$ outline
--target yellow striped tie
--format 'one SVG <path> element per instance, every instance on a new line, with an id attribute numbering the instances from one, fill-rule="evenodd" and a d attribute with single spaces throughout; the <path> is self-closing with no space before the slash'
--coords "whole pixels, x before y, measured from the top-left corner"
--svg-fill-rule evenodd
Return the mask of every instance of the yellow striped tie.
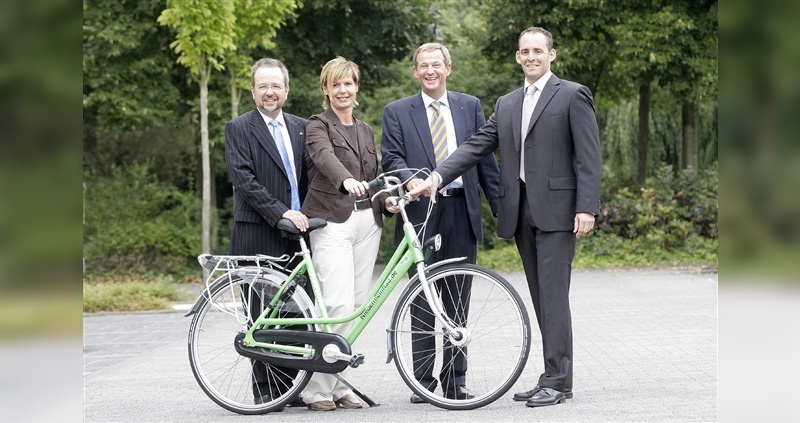
<path id="1" fill-rule="evenodd" d="M 440 102 L 435 101 L 430 104 L 433 109 L 433 117 L 430 130 L 431 130 L 432 141 L 434 150 L 436 164 L 438 164 L 448 156 L 447 137 L 447 133 L 443 117 L 439 112 Z"/>

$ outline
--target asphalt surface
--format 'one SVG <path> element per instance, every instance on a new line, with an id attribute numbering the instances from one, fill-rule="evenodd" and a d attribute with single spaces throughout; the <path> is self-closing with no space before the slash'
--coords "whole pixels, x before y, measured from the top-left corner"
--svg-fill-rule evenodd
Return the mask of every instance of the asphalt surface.
<path id="1" fill-rule="evenodd" d="M 718 273 L 696 268 L 678 269 L 595 271 L 574 271 L 571 292 L 574 346 L 574 398 L 561 405 L 533 409 L 511 399 L 514 392 L 532 389 L 542 370 L 541 348 L 527 286 L 522 273 L 504 273 L 525 300 L 534 325 L 534 342 L 527 366 L 516 385 L 502 398 L 478 410 L 448 411 L 426 404 L 409 404 L 410 390 L 406 387 L 393 363 L 386 364 L 386 330 L 399 286 L 353 347 L 355 352 L 366 355 L 366 363 L 350 372 L 350 382 L 380 405 L 373 408 L 316 412 L 294 407 L 263 416 L 243 416 L 226 411 L 206 397 L 192 375 L 188 360 L 187 337 L 190 321 L 182 311 L 84 314 L 84 422 L 197 422 L 292 421 L 459 421 L 512 421 L 561 422 L 594 421 L 634 422 L 717 421 L 717 375 Z"/>

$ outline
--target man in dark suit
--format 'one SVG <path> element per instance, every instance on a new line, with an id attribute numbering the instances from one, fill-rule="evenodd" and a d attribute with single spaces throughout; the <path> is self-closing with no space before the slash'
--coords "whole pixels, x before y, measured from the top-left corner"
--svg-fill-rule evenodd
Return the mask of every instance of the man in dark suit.
<path id="1" fill-rule="evenodd" d="M 493 114 L 485 125 L 452 155 L 422 184 L 409 194 L 416 195 L 427 193 L 435 199 L 436 192 L 432 188 L 448 183 L 483 158 L 499 148 L 501 184 L 499 190 L 498 235 L 503 238 L 514 236 L 522 261 L 542 338 L 544 369 L 535 387 L 529 391 L 514 394 L 514 398 L 532 407 L 558 404 L 572 397 L 573 366 L 571 318 L 568 294 L 576 239 L 591 230 L 599 210 L 599 194 L 601 174 L 601 159 L 599 135 L 591 92 L 583 85 L 560 79 L 551 73 L 550 66 L 556 55 L 551 34 L 542 28 L 532 27 L 521 32 L 516 59 L 526 76 L 524 86 L 498 99 Z"/>
<path id="2" fill-rule="evenodd" d="M 308 228 L 308 219 L 299 210 L 306 193 L 307 179 L 304 157 L 306 140 L 305 135 L 306 120 L 281 111 L 289 91 L 289 74 L 285 66 L 278 60 L 269 58 L 257 61 L 252 68 L 251 81 L 251 91 L 256 108 L 228 122 L 225 127 L 227 165 L 234 188 L 235 211 L 229 251 L 231 255 L 251 255 L 262 254 L 274 256 L 290 255 L 299 250 L 299 244 L 282 237 L 275 224 L 282 218 L 290 219 L 302 232 Z M 292 375 L 296 370 L 286 369 L 270 370 L 261 362 L 253 361 L 253 383 L 254 399 L 257 404 L 269 401 L 271 395 L 276 395 L 275 389 L 285 384 L 268 382 Z M 264 309 L 256 300 L 251 305 L 250 313 L 255 317 Z"/>
<path id="3" fill-rule="evenodd" d="M 412 189 L 424 181 L 409 168 L 432 169 L 448 155 L 457 150 L 464 141 L 486 122 L 479 99 L 473 96 L 446 90 L 446 80 L 451 71 L 451 60 L 447 47 L 438 43 L 427 43 L 419 47 L 414 54 L 412 69 L 421 86 L 421 93 L 392 102 L 384 108 L 381 149 L 383 170 L 406 180 L 408 189 Z M 427 259 L 431 263 L 450 258 L 463 257 L 470 263 L 476 263 L 477 243 L 483 240 L 480 190 L 482 189 L 495 214 L 499 173 L 494 157 L 489 155 L 464 172 L 442 190 L 442 198 L 433 207 L 424 238 L 439 233 L 443 239 L 442 248 Z M 446 348 L 439 378 L 445 395 L 454 398 L 465 399 L 473 397 L 466 387 L 467 358 L 461 352 L 452 357 L 453 348 Z M 411 336 L 415 368 L 415 377 L 432 391 L 437 387 L 437 381 L 431 370 L 435 359 L 435 340 L 431 337 Z M 447 315 L 458 323 L 465 324 L 468 317 L 468 309 L 456 305 L 468 303 L 469 289 L 439 287 Z M 429 330 L 436 324 L 424 297 L 415 299 L 416 306 L 412 311 L 414 325 Z M 417 225 L 424 221 L 428 207 L 428 200 L 408 204 L 406 211 L 411 222 Z M 397 220 L 394 240 L 397 245 L 403 238 L 402 220 Z M 415 394 L 411 398 L 412 403 L 425 402 Z M 458 299 L 451 296 L 452 292 L 459 292 Z M 441 141 L 437 149 L 436 141 Z"/>

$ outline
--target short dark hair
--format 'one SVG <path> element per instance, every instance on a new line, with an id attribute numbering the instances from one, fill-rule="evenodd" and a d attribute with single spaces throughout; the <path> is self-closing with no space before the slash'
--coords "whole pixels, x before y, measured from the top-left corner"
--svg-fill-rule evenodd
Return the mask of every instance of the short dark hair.
<path id="1" fill-rule="evenodd" d="M 529 27 L 521 32 L 518 41 L 526 34 L 531 33 L 540 33 L 544 35 L 547 41 L 548 51 L 553 49 L 553 37 L 551 33 L 543 28 L 539 27 Z"/>
<path id="2" fill-rule="evenodd" d="M 251 74 L 251 87 L 254 87 L 255 83 L 255 79 L 254 79 L 256 71 L 261 68 L 276 68 L 280 69 L 283 74 L 284 78 L 284 84 L 288 89 L 289 85 L 289 75 L 288 70 L 285 66 L 280 60 L 269 58 L 262 58 L 255 63 L 252 67 Z"/>

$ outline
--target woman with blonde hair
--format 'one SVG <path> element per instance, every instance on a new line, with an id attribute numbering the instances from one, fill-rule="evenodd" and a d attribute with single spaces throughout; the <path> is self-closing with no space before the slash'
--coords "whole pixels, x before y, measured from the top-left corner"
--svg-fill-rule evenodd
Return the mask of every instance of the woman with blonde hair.
<path id="1" fill-rule="evenodd" d="M 308 192 L 301 210 L 306 216 L 324 218 L 329 222 L 326 227 L 310 233 L 310 245 L 315 269 L 320 281 L 329 317 L 347 315 L 362 304 L 371 288 L 374 265 L 378 252 L 383 222 L 382 214 L 397 211 L 386 194 L 372 201 L 365 182 L 375 178 L 379 171 L 373 130 L 369 125 L 353 116 L 353 110 L 358 104 L 356 99 L 360 74 L 357 64 L 338 56 L 324 65 L 320 77 L 320 87 L 324 95 L 324 112 L 309 118 L 306 133 L 309 183 Z M 361 400 L 332 374 L 315 373 L 301 396 L 309 409 L 317 411 L 335 410 L 339 406 L 346 408 L 362 408 Z M 344 335 L 350 328 L 351 322 L 334 326 L 334 332 Z"/>

